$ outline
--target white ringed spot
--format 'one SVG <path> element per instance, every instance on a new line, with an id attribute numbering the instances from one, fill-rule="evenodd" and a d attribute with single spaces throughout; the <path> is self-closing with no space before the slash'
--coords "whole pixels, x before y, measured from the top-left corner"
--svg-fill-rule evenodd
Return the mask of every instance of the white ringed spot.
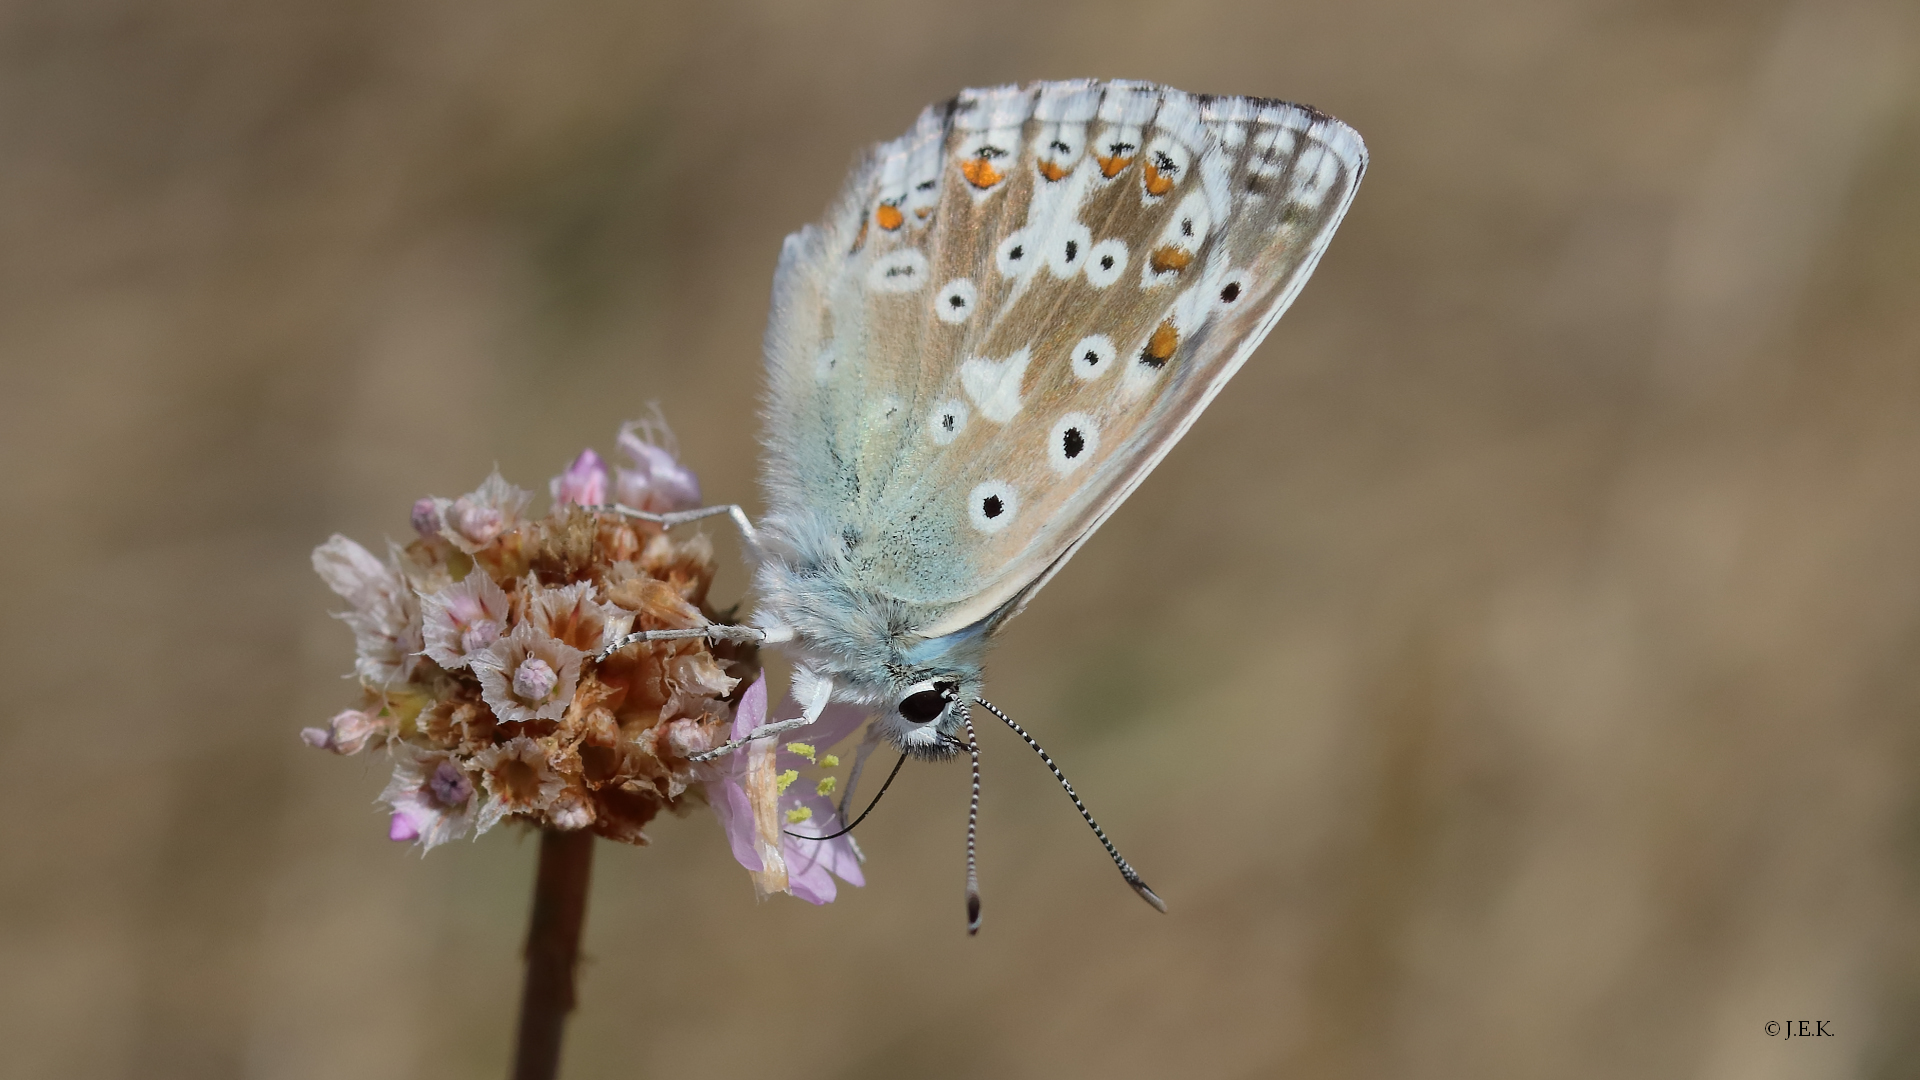
<path id="1" fill-rule="evenodd" d="M 962 323 L 971 316 L 977 303 L 977 289 L 969 279 L 960 278 L 949 282 L 941 290 L 935 302 L 935 313 L 943 321 L 950 324 Z"/>
<path id="2" fill-rule="evenodd" d="M 1005 528 L 1018 514 L 1018 497 L 1012 486 L 1001 480 L 989 480 L 974 487 L 969 494 L 969 517 L 974 527 L 985 533 L 993 533 Z"/>
<path id="3" fill-rule="evenodd" d="M 1030 230 L 1022 228 L 1008 235 L 999 245 L 996 251 L 996 265 L 1001 274 L 1010 277 L 1024 277 L 1038 267 L 1043 260 L 1042 253 L 1036 248 L 1035 237 Z"/>
<path id="4" fill-rule="evenodd" d="M 1048 266 L 1051 273 L 1057 277 L 1068 278 L 1081 270 L 1092 248 L 1091 232 L 1087 227 L 1076 222 L 1055 232 L 1048 255 Z"/>
<path id="5" fill-rule="evenodd" d="M 1074 346 L 1070 356 L 1071 367 L 1074 375 L 1083 380 L 1090 380 L 1101 376 L 1113 367 L 1116 353 L 1114 343 L 1107 335 L 1094 334 L 1083 338 Z"/>
<path id="6" fill-rule="evenodd" d="M 948 399 L 935 406 L 928 420 L 930 434 L 935 444 L 946 445 L 955 440 L 965 429 L 969 414 L 966 405 L 957 399 Z"/>
<path id="7" fill-rule="evenodd" d="M 1063 475 L 1071 472 L 1092 459 L 1098 449 L 1099 433 L 1097 422 L 1085 412 L 1074 412 L 1066 415 L 1056 422 L 1049 436 L 1048 459 L 1053 469 Z"/>
<path id="8" fill-rule="evenodd" d="M 1087 251 L 1084 268 L 1088 281 L 1098 288 L 1104 288 L 1116 282 L 1124 272 L 1128 261 L 1128 250 L 1126 244 L 1118 239 L 1108 239 L 1095 244 Z"/>
<path id="9" fill-rule="evenodd" d="M 870 290 L 882 293 L 906 293 L 918 290 L 926 284 L 929 265 L 924 254 L 914 248 L 904 248 L 876 258 L 868 271 L 867 283 Z"/>

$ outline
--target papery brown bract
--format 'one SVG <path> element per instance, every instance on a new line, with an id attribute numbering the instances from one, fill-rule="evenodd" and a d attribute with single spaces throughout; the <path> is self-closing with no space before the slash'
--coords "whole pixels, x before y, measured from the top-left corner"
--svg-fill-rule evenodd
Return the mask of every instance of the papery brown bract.
<path id="1" fill-rule="evenodd" d="M 410 509 L 415 538 L 383 562 L 358 544 L 337 535 L 315 552 L 315 569 L 352 607 L 345 617 L 355 631 L 362 699 L 327 724 L 302 731 L 308 744 L 344 754 L 384 745 L 396 756 L 395 776 L 382 798 L 397 815 L 390 835 L 428 847 L 511 820 L 558 829 L 587 829 L 624 843 L 646 843 L 645 826 L 664 809 L 679 813 L 698 803 L 711 767 L 695 767 L 688 756 L 723 742 L 739 680 L 759 671 L 753 647 L 688 640 L 630 645 L 602 659 L 598 651 L 634 629 L 697 628 L 716 618 L 703 607 L 715 568 L 712 543 L 701 533 L 672 537 L 656 526 L 564 499 L 544 518 L 523 518 L 529 495 L 495 474 L 461 499 L 422 499 Z M 590 497 L 591 465 L 582 456 L 561 492 Z M 441 797 L 462 794 L 459 777 L 470 777 L 471 795 L 454 805 Z"/>

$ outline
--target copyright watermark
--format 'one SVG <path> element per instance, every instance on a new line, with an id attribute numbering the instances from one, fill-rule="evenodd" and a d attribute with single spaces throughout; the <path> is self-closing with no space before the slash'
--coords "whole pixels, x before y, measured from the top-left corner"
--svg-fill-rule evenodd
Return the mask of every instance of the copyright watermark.
<path id="1" fill-rule="evenodd" d="M 1835 1033 L 1829 1028 L 1833 1021 L 1827 1020 L 1797 1020 L 1784 1022 L 1778 1021 L 1768 1021 L 1765 1025 L 1765 1032 L 1769 1037 L 1798 1038 L 1833 1037 Z"/>

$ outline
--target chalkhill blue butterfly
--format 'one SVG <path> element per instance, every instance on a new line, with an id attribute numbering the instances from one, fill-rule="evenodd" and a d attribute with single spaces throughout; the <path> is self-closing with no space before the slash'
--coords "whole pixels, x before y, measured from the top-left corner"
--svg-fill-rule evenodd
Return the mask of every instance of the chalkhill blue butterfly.
<path id="1" fill-rule="evenodd" d="M 1267 334 L 1305 283 L 1350 204 L 1368 162 L 1363 141 L 1349 126 L 1307 107 L 1254 98 L 1194 95 L 1143 82 L 1078 80 L 974 90 L 923 111 L 911 131 L 862 157 L 824 220 L 787 238 L 778 264 L 764 349 L 768 376 L 763 484 L 768 511 L 756 526 L 734 505 L 648 518 L 671 524 L 725 512 L 741 527 L 756 562 L 757 607 L 748 625 L 634 634 L 628 641 L 698 635 L 774 644 L 791 656 L 800 717 L 759 728 L 754 738 L 812 724 L 833 701 L 872 710 L 867 749 L 881 740 L 920 760 L 972 753 L 977 816 L 978 756 L 968 706 L 982 704 L 1039 750 L 1029 735 L 983 698 L 983 661 L 994 639 L 1154 468 Z M 1166 909 L 1074 798 L 1128 882 L 1152 905 Z M 969 928 L 979 919 L 970 815 Z"/>

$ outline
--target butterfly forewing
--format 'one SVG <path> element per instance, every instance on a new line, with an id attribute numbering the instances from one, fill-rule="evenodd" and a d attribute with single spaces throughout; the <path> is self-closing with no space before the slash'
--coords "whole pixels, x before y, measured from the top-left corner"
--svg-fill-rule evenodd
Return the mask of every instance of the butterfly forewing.
<path id="1" fill-rule="evenodd" d="M 973 92 L 925 112 L 911 134 L 879 148 L 858 168 L 828 222 L 793 237 L 783 258 L 767 342 L 775 403 L 770 458 L 775 506 L 797 494 L 816 516 L 826 507 L 859 585 L 914 607 L 921 635 L 940 636 L 1023 604 L 1168 450 L 1271 327 L 1307 277 L 1349 203 L 1366 164 L 1364 145 L 1346 125 L 1299 106 L 1244 98 L 1201 98 L 1141 83 L 1065 82 Z"/>

